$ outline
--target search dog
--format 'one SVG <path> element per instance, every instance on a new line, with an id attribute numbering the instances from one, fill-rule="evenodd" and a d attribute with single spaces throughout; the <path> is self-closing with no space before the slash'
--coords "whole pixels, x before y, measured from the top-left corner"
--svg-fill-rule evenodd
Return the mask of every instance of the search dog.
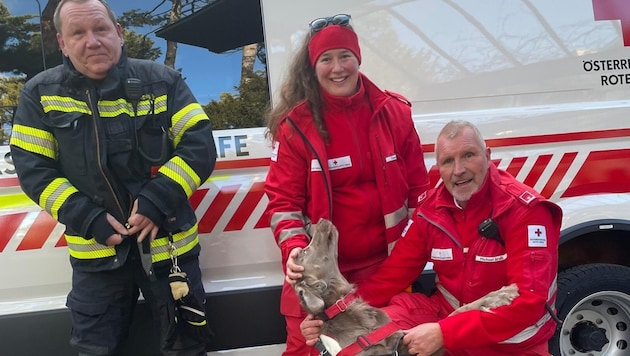
<path id="1" fill-rule="evenodd" d="M 354 293 L 354 286 L 347 281 L 340 272 L 337 261 L 338 231 L 329 220 L 322 219 L 312 228 L 312 238 L 308 246 L 300 251 L 294 262 L 304 267 L 301 278 L 294 283 L 294 289 L 300 300 L 302 308 L 307 312 L 324 320 L 321 330 L 320 340 L 316 345 L 322 355 L 356 355 L 360 356 L 383 355 L 409 355 L 408 349 L 401 341 L 404 334 L 390 319 L 385 312 L 368 304 Z M 457 309 L 450 315 L 469 310 L 478 309 L 486 310 L 509 304 L 519 295 L 517 285 L 510 285 L 502 288 Z M 444 355 L 443 349 L 432 356 Z"/>

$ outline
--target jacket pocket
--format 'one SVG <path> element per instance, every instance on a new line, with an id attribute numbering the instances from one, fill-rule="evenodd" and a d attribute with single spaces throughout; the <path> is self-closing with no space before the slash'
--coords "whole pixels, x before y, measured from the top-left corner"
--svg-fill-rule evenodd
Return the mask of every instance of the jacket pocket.
<path id="1" fill-rule="evenodd" d="M 44 123 L 53 128 L 54 135 L 58 143 L 59 157 L 59 161 L 62 171 L 67 175 L 71 174 L 72 176 L 79 175 L 83 176 L 87 174 L 86 153 L 86 140 L 90 137 L 86 133 L 89 126 L 85 119 L 84 115 L 80 113 L 61 113 L 52 111 L 44 119 Z"/>
<path id="2" fill-rule="evenodd" d="M 68 297 L 66 302 L 66 306 L 72 310 L 79 313 L 90 317 L 94 317 L 105 314 L 108 307 L 108 303 L 104 302 L 92 301 L 88 303 L 80 301 L 70 293 Z"/>
<path id="3" fill-rule="evenodd" d="M 161 165 L 165 163 L 171 156 L 174 150 L 173 144 L 169 134 L 170 127 L 168 118 L 164 115 L 159 115 L 146 117 L 138 121 L 137 130 L 137 139 L 138 149 L 144 160 L 152 166 Z"/>
<path id="4" fill-rule="evenodd" d="M 135 118 L 130 118 L 125 116 L 121 116 L 115 119 L 103 120 L 106 136 L 106 149 L 110 167 L 122 181 L 141 181 L 149 178 L 149 166 L 140 157 L 137 151 L 135 135 Z"/>
<path id="5" fill-rule="evenodd" d="M 530 289 L 536 293 L 542 295 L 548 294 L 551 283 L 555 277 L 557 267 L 550 267 L 552 262 L 550 254 L 545 251 L 532 251 L 529 255 L 529 265 L 526 272 L 528 279 L 531 283 Z"/>

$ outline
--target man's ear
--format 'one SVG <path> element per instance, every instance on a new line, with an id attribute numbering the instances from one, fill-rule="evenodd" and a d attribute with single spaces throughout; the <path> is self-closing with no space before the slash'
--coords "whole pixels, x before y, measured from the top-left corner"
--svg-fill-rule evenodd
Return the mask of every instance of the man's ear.
<path id="1" fill-rule="evenodd" d="M 60 33 L 57 33 L 56 36 L 57 41 L 60 49 L 63 55 L 67 57 L 67 55 L 65 52 L 65 43 Z"/>

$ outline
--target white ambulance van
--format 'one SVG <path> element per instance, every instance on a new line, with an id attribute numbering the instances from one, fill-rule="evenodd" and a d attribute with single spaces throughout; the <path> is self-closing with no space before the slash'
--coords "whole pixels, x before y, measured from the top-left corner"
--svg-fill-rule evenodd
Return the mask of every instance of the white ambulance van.
<path id="1" fill-rule="evenodd" d="M 549 348 L 554 355 L 630 355 L 630 1 L 611 0 L 216 0 L 175 24 L 158 31 L 158 36 L 221 51 L 264 40 L 270 91 L 276 96 L 291 58 L 313 18 L 343 13 L 350 14 L 362 48 L 362 71 L 383 88 L 402 93 L 412 102 L 414 123 L 422 141 L 433 184 L 439 184 L 433 149 L 438 131 L 450 119 L 465 119 L 477 124 L 487 141 L 495 163 L 561 206 L 564 212 L 561 238 L 557 309 L 562 322 Z M 201 258 L 211 323 L 217 335 L 209 351 L 254 347 L 250 354 L 265 355 L 260 346 L 284 343 L 284 322 L 278 311 L 280 286 L 283 280 L 278 250 L 263 214 L 267 201 L 263 189 L 271 148 L 264 138 L 264 128 L 218 131 L 214 132 L 219 158 L 214 174 L 191 199 L 198 215 L 203 252 Z M 23 195 L 6 146 L 0 160 L 0 355 L 72 355 L 67 343 L 70 317 L 64 305 L 71 275 L 62 227 Z M 125 355 L 151 355 L 148 312 L 141 303 Z"/>

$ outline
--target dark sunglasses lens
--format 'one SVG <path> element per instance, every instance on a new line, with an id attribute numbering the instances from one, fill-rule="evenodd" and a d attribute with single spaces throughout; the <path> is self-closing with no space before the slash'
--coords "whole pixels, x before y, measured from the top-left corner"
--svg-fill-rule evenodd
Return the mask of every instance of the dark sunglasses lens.
<path id="1" fill-rule="evenodd" d="M 324 18 L 314 19 L 310 24 L 310 26 L 313 32 L 317 32 L 319 31 L 328 25 L 328 19 Z"/>
<path id="2" fill-rule="evenodd" d="M 332 18 L 331 23 L 335 25 L 347 26 L 348 25 L 350 20 L 350 16 L 349 15 L 341 14 L 340 15 L 336 15 Z"/>

